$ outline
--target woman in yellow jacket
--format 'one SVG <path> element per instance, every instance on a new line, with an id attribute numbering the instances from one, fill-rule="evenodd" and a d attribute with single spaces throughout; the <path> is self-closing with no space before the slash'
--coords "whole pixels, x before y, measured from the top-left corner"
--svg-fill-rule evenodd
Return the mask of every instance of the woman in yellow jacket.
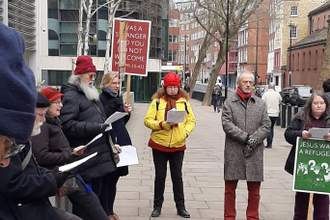
<path id="1" fill-rule="evenodd" d="M 178 215 L 179 215 L 185 218 L 190 218 L 190 214 L 185 210 L 182 174 L 182 165 L 184 154 L 184 150 L 186 149 L 185 140 L 191 133 L 195 127 L 196 121 L 189 102 L 189 94 L 180 88 L 180 77 L 174 73 L 168 73 L 164 78 L 164 85 L 152 97 L 152 102 L 144 120 L 145 125 L 152 130 L 151 137 L 149 141 L 149 145 L 152 149 L 155 169 L 154 198 L 153 210 L 150 217 L 158 217 L 161 212 L 162 204 L 164 200 L 164 193 L 167 168 L 167 162 L 169 162 L 173 186 L 174 198 L 176 205 Z M 167 112 L 174 108 L 178 110 L 186 111 L 185 118 L 182 123 L 174 124 L 170 124 L 166 122 L 167 118 Z"/>

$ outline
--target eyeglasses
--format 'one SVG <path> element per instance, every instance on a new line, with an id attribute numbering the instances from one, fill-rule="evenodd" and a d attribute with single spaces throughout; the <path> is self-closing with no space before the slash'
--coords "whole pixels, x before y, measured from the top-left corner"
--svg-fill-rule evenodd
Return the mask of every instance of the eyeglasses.
<path id="1" fill-rule="evenodd" d="M 97 74 L 93 74 L 89 75 L 91 81 L 94 77 L 94 81 L 95 80 L 97 76 L 95 75 Z"/>
<path id="2" fill-rule="evenodd" d="M 120 83 L 118 82 L 114 82 L 110 84 L 114 85 L 120 85 Z"/>
<path id="3" fill-rule="evenodd" d="M 9 158 L 21 152 L 25 146 L 24 144 L 17 144 L 17 143 L 14 139 L 10 138 L 4 137 L 6 140 L 4 141 L 10 141 L 11 143 L 11 148 L 7 150 L 6 155 L 1 158 L 5 159 Z"/>
<path id="4" fill-rule="evenodd" d="M 35 114 L 40 116 L 41 117 L 45 117 L 46 113 L 47 112 L 42 113 L 42 114 L 35 112 Z"/>
<path id="5" fill-rule="evenodd" d="M 168 86 L 167 88 L 171 90 L 175 90 L 179 88 L 176 86 Z"/>
<path id="6" fill-rule="evenodd" d="M 57 101 L 55 102 L 51 102 L 51 104 L 55 104 L 59 106 L 59 105 L 63 104 L 62 101 Z"/>

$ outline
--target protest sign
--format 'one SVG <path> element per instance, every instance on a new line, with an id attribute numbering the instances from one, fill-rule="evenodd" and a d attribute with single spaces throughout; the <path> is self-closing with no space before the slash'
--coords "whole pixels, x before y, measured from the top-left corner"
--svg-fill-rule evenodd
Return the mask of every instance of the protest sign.
<path id="1" fill-rule="evenodd" d="M 328 169 L 330 161 L 330 142 L 324 140 L 312 139 L 303 139 L 298 136 L 297 140 L 295 160 L 293 180 L 293 191 L 297 191 L 311 193 L 326 194 L 330 194 L 330 170 Z"/>

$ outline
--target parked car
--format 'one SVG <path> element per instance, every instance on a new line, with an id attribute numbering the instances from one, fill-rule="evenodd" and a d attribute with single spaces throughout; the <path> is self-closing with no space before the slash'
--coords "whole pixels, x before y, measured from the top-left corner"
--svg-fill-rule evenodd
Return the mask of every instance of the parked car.
<path id="1" fill-rule="evenodd" d="M 255 92 L 258 97 L 262 97 L 263 94 L 268 90 L 268 86 L 266 85 L 257 85 L 255 88 Z"/>
<path id="2" fill-rule="evenodd" d="M 290 92 L 290 104 L 293 105 L 298 106 L 300 107 L 304 105 L 308 99 L 312 94 L 314 90 L 313 89 L 311 86 L 303 85 L 293 85 Z"/>
<path id="3" fill-rule="evenodd" d="M 290 102 L 290 93 L 291 87 L 287 87 L 283 88 L 281 92 L 280 93 L 280 94 L 282 98 L 282 102 L 285 103 L 285 104 Z"/>

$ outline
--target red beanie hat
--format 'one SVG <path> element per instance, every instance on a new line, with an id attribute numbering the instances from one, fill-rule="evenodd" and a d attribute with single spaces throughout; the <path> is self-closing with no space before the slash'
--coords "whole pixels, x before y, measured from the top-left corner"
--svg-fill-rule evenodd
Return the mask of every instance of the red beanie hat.
<path id="1" fill-rule="evenodd" d="M 163 87 L 174 86 L 180 87 L 180 82 L 181 82 L 180 78 L 176 73 L 172 72 L 168 73 L 164 78 L 164 82 Z"/>
<path id="2" fill-rule="evenodd" d="M 58 88 L 56 87 L 48 87 L 40 91 L 40 93 L 47 97 L 49 100 L 51 102 L 60 97 L 61 97 L 62 100 L 64 96 L 64 95 L 60 93 Z"/>
<path id="3" fill-rule="evenodd" d="M 83 74 L 89 72 L 96 72 L 96 67 L 94 66 L 92 58 L 89 56 L 79 56 L 77 59 L 76 63 L 76 67 L 74 73 L 76 75 Z"/>

